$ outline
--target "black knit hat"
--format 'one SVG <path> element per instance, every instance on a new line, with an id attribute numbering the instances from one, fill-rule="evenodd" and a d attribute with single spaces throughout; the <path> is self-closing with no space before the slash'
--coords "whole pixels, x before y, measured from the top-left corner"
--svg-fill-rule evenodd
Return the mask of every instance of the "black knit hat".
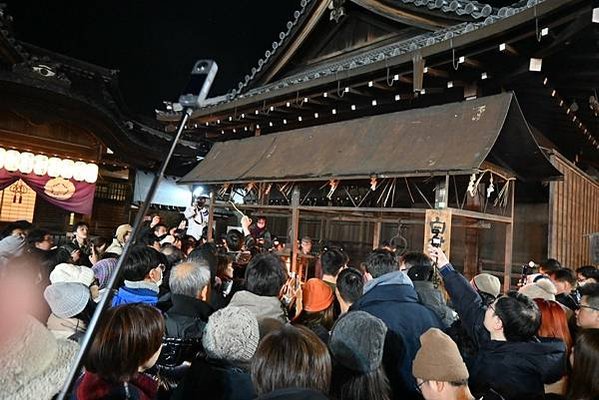
<path id="1" fill-rule="evenodd" d="M 387 328 L 383 321 L 376 317 L 364 311 L 352 311 L 340 317 L 333 327 L 329 343 L 329 349 L 335 361 L 346 368 L 363 373 L 375 371 L 381 365 L 384 345 Z"/>

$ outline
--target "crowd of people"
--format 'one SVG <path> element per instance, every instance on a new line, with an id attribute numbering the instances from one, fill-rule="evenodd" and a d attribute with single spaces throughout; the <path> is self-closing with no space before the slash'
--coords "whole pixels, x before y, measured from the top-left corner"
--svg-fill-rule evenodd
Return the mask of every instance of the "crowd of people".
<path id="1" fill-rule="evenodd" d="M 107 399 L 321 399 L 375 400 L 412 399 L 468 400 L 473 399 L 554 399 L 587 400 L 599 398 L 599 268 L 584 265 L 573 271 L 550 258 L 524 279 L 517 291 L 502 293 L 500 279 L 486 272 L 467 279 L 453 267 L 441 248 L 430 245 L 426 253 L 409 252 L 400 256 L 385 247 L 373 250 L 362 264 L 355 265 L 341 246 L 327 245 L 315 257 L 306 280 L 289 272 L 279 253 L 279 241 L 268 234 L 265 217 L 253 223 L 247 216 L 241 219 L 242 230 L 231 230 L 220 240 L 209 242 L 197 234 L 189 235 L 179 226 L 170 229 L 154 214 L 131 247 L 112 291 L 107 286 L 133 230 L 127 223 L 116 228 L 113 239 L 93 238 L 85 221 L 74 225 L 71 240 L 55 244 L 51 233 L 20 220 L 5 227 L 0 246 L 0 399 L 50 399 L 60 392 L 99 301 L 108 295 L 109 307 L 103 311 L 69 398 L 78 400 Z M 305 255 L 311 252 L 311 239 L 305 236 L 300 243 Z"/>

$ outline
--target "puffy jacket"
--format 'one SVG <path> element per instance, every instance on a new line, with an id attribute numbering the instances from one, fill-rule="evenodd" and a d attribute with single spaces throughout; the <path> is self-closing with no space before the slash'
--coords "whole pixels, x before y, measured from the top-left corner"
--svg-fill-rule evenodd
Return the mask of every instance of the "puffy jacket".
<path id="1" fill-rule="evenodd" d="M 384 275 L 366 284 L 364 295 L 353 304 L 350 310 L 360 310 L 368 312 L 384 321 L 389 330 L 385 343 L 383 363 L 392 387 L 394 398 L 410 397 L 416 394 L 416 382 L 412 375 L 412 361 L 420 346 L 419 337 L 431 327 L 442 329 L 442 323 L 433 311 L 419 303 L 418 296 L 409 278 L 403 272 L 395 271 Z"/>

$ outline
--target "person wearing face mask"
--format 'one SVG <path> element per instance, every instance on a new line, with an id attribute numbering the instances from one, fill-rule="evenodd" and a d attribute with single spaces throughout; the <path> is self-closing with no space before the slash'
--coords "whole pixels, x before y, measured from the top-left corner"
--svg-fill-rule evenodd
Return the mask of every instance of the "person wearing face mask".
<path id="1" fill-rule="evenodd" d="M 112 299 L 112 306 L 133 303 L 144 303 L 152 305 L 156 305 L 158 298 L 159 288 L 162 283 L 166 260 L 164 255 L 152 248 L 141 245 L 132 249 L 131 253 L 123 266 L 123 270 L 124 286 L 120 287 L 118 291 Z"/>

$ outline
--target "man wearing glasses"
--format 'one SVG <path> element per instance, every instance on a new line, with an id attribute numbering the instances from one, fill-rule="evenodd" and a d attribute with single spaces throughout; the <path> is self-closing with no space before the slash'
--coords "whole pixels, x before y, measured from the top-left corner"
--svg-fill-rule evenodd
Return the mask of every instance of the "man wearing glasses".
<path id="1" fill-rule="evenodd" d="M 589 283 L 580 288 L 581 299 L 579 308 L 576 312 L 577 325 L 584 329 L 599 329 L 599 283 Z"/>
<path id="2" fill-rule="evenodd" d="M 429 246 L 430 257 L 437 260 L 446 289 L 461 320 L 477 348 L 477 354 L 465 361 L 469 368 L 470 377 L 468 382 L 473 394 L 479 396 L 493 391 L 508 399 L 535 399 L 544 397 L 544 385 L 558 381 L 565 373 L 565 345 L 561 340 L 539 339 L 537 334 L 541 321 L 540 311 L 532 300 L 516 292 L 511 292 L 498 298 L 488 306 L 484 305 L 481 298 L 464 276 L 455 270 L 444 253 L 440 248 Z"/>

